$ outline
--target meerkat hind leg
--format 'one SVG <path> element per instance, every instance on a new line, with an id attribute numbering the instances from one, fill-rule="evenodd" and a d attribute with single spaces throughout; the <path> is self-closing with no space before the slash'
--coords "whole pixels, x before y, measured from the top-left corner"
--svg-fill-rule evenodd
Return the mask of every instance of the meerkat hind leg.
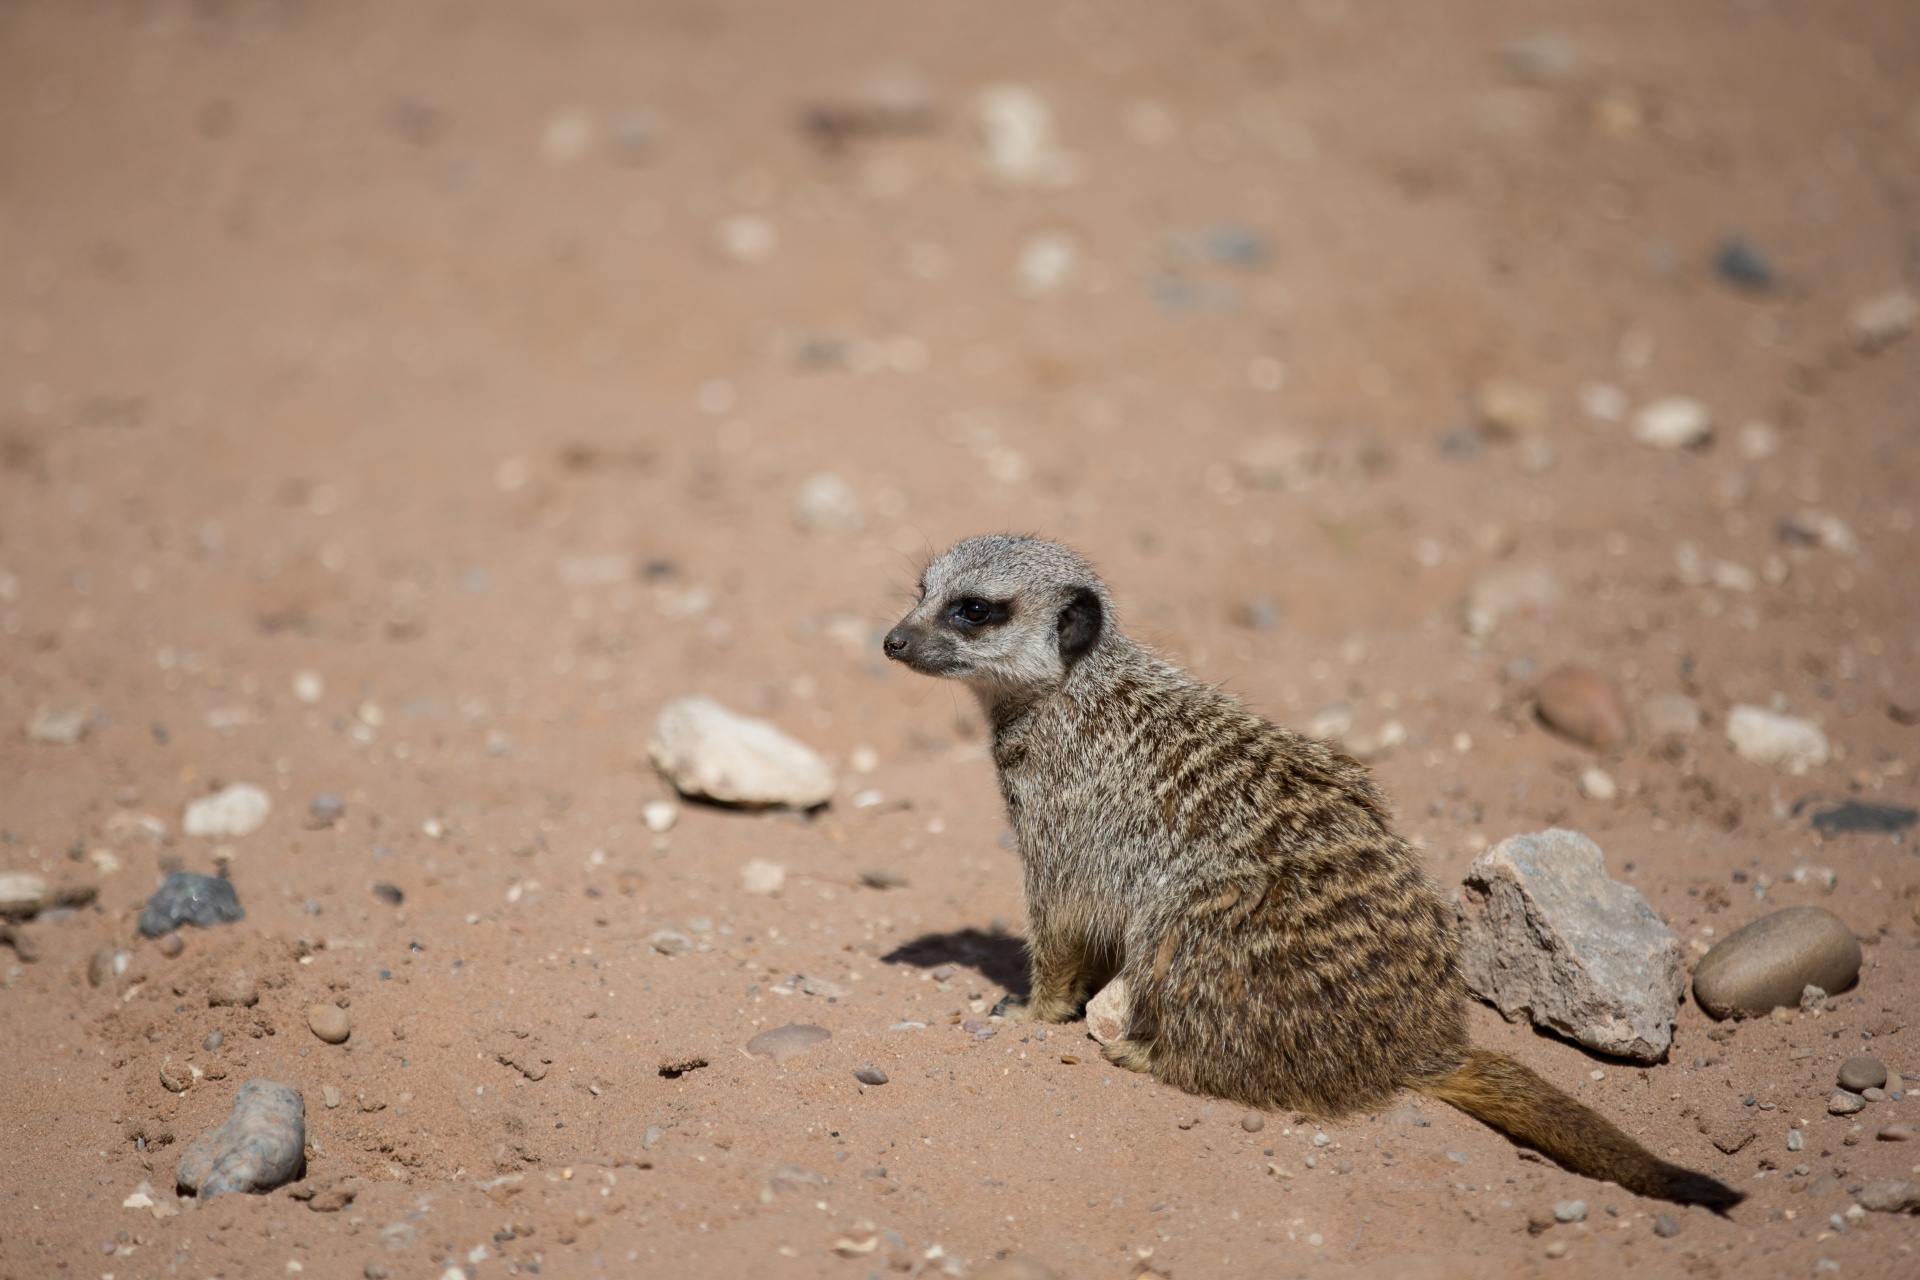
<path id="1" fill-rule="evenodd" d="M 1103 1046 L 1101 1051 L 1104 1058 L 1115 1065 L 1144 1074 L 1152 1074 L 1152 1048 L 1148 1041 L 1128 1038 L 1113 1041 Z"/>

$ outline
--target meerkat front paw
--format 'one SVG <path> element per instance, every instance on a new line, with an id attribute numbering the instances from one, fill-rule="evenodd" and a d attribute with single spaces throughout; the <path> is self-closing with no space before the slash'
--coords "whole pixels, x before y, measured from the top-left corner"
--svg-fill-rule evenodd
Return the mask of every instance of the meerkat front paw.
<path id="1" fill-rule="evenodd" d="M 1079 1007 L 1072 1002 L 1064 999 L 1040 997 L 1022 1000 L 1009 993 L 993 1006 L 990 1016 L 1003 1017 L 1014 1022 L 1045 1022 L 1056 1023 L 1072 1021 L 1079 1015 Z"/>
<path id="2" fill-rule="evenodd" d="M 1147 1041 L 1131 1039 L 1120 1039 L 1102 1046 L 1102 1056 L 1111 1063 L 1136 1072 L 1152 1074 L 1151 1047 Z"/>

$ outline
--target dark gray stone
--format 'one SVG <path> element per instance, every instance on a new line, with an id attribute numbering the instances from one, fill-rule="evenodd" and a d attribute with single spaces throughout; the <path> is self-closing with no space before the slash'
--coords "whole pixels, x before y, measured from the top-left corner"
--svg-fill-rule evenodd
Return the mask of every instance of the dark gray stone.
<path id="1" fill-rule="evenodd" d="M 159 937 L 186 923 L 204 927 L 241 920 L 245 913 L 230 882 L 223 878 L 181 871 L 168 873 L 161 887 L 150 899 L 138 918 L 139 931 L 147 937 Z"/>

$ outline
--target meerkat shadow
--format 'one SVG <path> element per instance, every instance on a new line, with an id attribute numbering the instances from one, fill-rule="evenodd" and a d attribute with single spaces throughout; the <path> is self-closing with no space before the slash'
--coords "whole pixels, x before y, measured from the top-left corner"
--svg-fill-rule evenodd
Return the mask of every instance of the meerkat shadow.
<path id="1" fill-rule="evenodd" d="M 1030 994 L 1029 965 L 1025 940 L 1014 936 L 969 928 L 951 932 L 926 934 L 903 943 L 880 958 L 885 962 L 929 969 L 948 964 L 974 969 L 984 978 L 1023 1000 Z"/>

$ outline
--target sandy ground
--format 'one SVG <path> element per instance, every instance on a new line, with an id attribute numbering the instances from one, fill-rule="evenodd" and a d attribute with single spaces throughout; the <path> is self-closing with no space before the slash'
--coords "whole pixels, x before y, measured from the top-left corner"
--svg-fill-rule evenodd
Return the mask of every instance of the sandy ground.
<path id="1" fill-rule="evenodd" d="M 1848 338 L 1855 304 L 1920 279 L 1920 26 L 1905 3 L 1065 3 L 15 3 L 0 13 L 0 868 L 98 888 L 98 904 L 27 924 L 0 991 L 0 1275 L 70 1276 L 971 1274 L 1005 1253 L 1044 1259 L 1064 1276 L 1915 1275 L 1912 1219 L 1845 1220 L 1849 1184 L 1912 1173 L 1920 1148 L 1871 1140 L 1920 1101 L 1828 1117 L 1835 1063 L 1862 1045 L 1920 1077 L 1913 845 L 1881 836 L 1818 837 L 1803 800 L 1914 801 L 1920 689 L 1920 335 L 1863 354 Z M 955 690 L 886 666 L 876 648 L 923 559 L 960 535 L 1011 528 L 1068 538 L 1109 575 L 1133 632 L 1282 722 L 1380 746 L 1374 767 L 1449 893 L 1487 842 L 1556 824 L 1588 831 L 1696 955 L 1736 925 L 1783 904 L 1827 905 L 1868 944 L 1860 983 L 1822 1015 L 1720 1028 L 1687 1003 L 1667 1063 L 1613 1063 L 1477 1008 L 1475 1032 L 1751 1198 L 1726 1221 L 1656 1205 L 1535 1161 L 1461 1114 L 1412 1096 L 1385 1115 L 1243 1117 L 1106 1066 L 1080 1027 L 962 1029 L 1024 978 L 1020 889 L 975 711 Z M 668 797 L 643 748 L 661 702 L 696 692 L 769 719 L 836 760 L 841 791 L 811 818 L 684 806 L 670 832 L 648 831 L 642 807 Z M 308 1176 L 292 1190 L 168 1209 L 178 1156 L 259 1075 L 298 1085 L 308 1106 Z M 1702 731 L 1593 756 L 1532 719 L 1531 682 L 1565 661 L 1701 704 Z M 248 914 L 167 956 L 133 927 L 161 872 L 227 867 Z M 1034 88 L 1059 130 L 1025 187 L 985 175 L 969 106 L 997 82 Z M 1774 704 L 1825 725 L 1833 760 L 1799 777 L 1734 756 L 1723 727 L 1735 703 Z M 1459 602 L 1484 573 L 1534 564 L 1565 584 L 1559 606 L 1469 637 Z M 1711 408 L 1714 438 L 1685 451 L 1637 444 L 1613 411 L 1675 393 Z M 185 804 L 234 781 L 273 796 L 265 827 L 231 841 L 182 835 Z M 782 1067 L 744 1053 L 749 1036 L 791 1021 L 828 1027 L 831 1041 Z M 1496 378 L 1531 389 L 1511 441 L 1475 427 L 1475 395 Z M 816 533 L 795 526 L 795 495 L 825 471 L 851 491 Z M 1738 288 L 1713 263 L 1735 234 L 1763 254 L 1772 287 Z M 46 709 L 91 717 L 77 744 L 22 733 Z M 322 1044 L 305 1009 L 348 1005 L 351 1040 Z M 1588 1219 L 1530 1235 L 1527 1218 L 1576 1197 Z M 742 891 L 751 859 L 787 869 L 778 897 Z M 236 969 L 260 986 L 253 1007 L 208 1004 Z M 1850 538 L 1782 535 L 1809 510 L 1837 517 Z M 1742 1122 L 1757 1136 L 1727 1155 L 1702 1131 Z M 103 947 L 131 953 L 97 988 L 87 970 Z M 1576 781 L 1597 764 L 1619 794 L 1590 800 Z M 670 926 L 695 944 L 670 958 L 648 940 Z M 331 827 L 308 818 L 318 793 L 345 801 Z"/>

